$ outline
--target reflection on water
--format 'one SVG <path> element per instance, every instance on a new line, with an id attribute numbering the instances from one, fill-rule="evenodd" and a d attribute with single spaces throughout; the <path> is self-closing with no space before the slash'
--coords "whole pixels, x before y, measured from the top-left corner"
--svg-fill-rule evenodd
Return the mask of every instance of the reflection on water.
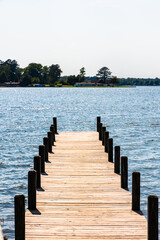
<path id="1" fill-rule="evenodd" d="M 141 171 L 141 207 L 146 216 L 146 209 L 147 195 L 154 194 L 160 195 L 160 180 L 159 176 L 160 172 L 160 109 L 159 105 L 160 87 L 139 87 L 135 88 L 0 88 L 0 167 L 1 171 L 0 178 L 0 214 L 2 221 L 4 231 L 9 237 L 9 239 L 14 239 L 14 230 L 13 221 L 14 217 L 13 206 L 13 199 L 15 194 L 25 194 L 27 199 L 27 173 L 33 166 L 33 157 L 38 154 L 38 146 L 42 144 L 43 138 L 51 125 L 53 116 L 58 116 L 58 127 L 59 131 L 94 131 L 96 128 L 96 116 L 100 115 L 114 141 L 114 145 L 121 145 L 121 155 L 127 155 L 129 160 L 129 187 L 131 191 L 131 172 L 136 171 Z"/>

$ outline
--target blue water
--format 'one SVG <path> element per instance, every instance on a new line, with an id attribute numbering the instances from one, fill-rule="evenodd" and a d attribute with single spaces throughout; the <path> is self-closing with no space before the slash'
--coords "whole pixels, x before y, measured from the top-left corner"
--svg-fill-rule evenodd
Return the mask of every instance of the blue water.
<path id="1" fill-rule="evenodd" d="M 14 213 L 13 202 L 15 194 L 25 194 L 27 199 L 27 176 L 28 172 L 33 166 L 33 157 L 38 154 L 38 146 L 43 143 L 43 138 L 49 130 L 52 120 L 55 115 L 58 119 L 58 131 L 92 131 L 96 130 L 96 116 L 100 115 L 110 133 L 115 145 L 121 145 L 121 155 L 128 155 L 129 163 L 129 187 L 131 191 L 131 172 L 136 171 L 141 171 L 141 208 L 146 216 L 146 211 L 147 195 L 154 194 L 160 195 L 160 136 L 160 87 L 137 87 L 135 88 L 0 88 L 0 174 L 0 215 L 2 222 L 4 232 L 10 239 L 14 239 Z"/>

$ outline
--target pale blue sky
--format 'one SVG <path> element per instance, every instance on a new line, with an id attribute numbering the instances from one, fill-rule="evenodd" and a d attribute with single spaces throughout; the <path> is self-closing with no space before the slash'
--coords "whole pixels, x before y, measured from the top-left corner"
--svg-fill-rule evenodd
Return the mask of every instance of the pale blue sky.
<path id="1" fill-rule="evenodd" d="M 160 0 L 0 0 L 0 59 L 5 60 L 9 58 L 17 60 L 22 68 L 32 62 L 42 63 L 44 65 L 59 64 L 63 71 L 63 75 L 72 74 L 77 74 L 80 68 L 84 66 L 88 75 L 95 75 L 100 67 L 107 66 L 112 71 L 113 75 L 120 77 L 160 77 L 160 13 Z"/>

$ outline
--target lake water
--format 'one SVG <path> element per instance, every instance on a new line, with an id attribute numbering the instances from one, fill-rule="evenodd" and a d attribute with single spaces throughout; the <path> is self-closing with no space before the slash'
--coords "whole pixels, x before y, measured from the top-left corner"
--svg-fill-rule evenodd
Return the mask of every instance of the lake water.
<path id="1" fill-rule="evenodd" d="M 149 194 L 155 194 L 160 195 L 160 100 L 160 87 L 137 87 L 135 88 L 0 88 L 0 174 L 0 215 L 2 222 L 4 232 L 10 239 L 14 239 L 14 210 L 13 203 L 15 194 L 25 194 L 27 200 L 27 176 L 28 172 L 33 166 L 33 157 L 38 154 L 38 147 L 42 142 L 48 131 L 54 116 L 58 117 L 58 131 L 96 131 L 96 117 L 100 114 L 104 123 L 109 131 L 115 145 L 121 145 L 121 155 L 128 155 L 129 165 L 129 188 L 131 191 L 131 172 L 136 171 L 141 171 L 141 207 L 146 217 L 146 210 L 147 198 Z"/>

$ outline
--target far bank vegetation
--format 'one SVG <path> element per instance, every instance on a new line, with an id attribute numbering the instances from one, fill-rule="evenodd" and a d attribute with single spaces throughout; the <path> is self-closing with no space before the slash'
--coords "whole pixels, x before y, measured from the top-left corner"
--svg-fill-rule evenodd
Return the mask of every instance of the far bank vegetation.
<path id="1" fill-rule="evenodd" d="M 12 87 L 19 86 L 23 87 L 34 86 L 48 86 L 52 87 L 59 86 L 57 87 L 66 86 L 85 87 L 106 86 L 110 86 L 137 85 L 141 86 L 146 85 L 154 86 L 155 85 L 160 85 L 160 79 L 158 78 L 153 79 L 149 78 L 148 79 L 132 78 L 118 78 L 112 74 L 108 67 L 101 67 L 97 72 L 96 76 L 86 76 L 86 71 L 84 67 L 81 68 L 78 75 L 62 76 L 62 70 L 59 64 L 53 64 L 49 66 L 44 66 L 39 63 L 30 63 L 27 67 L 23 68 L 20 67 L 16 60 L 9 59 L 5 61 L 0 60 L 0 86 L 5 86 Z"/>

